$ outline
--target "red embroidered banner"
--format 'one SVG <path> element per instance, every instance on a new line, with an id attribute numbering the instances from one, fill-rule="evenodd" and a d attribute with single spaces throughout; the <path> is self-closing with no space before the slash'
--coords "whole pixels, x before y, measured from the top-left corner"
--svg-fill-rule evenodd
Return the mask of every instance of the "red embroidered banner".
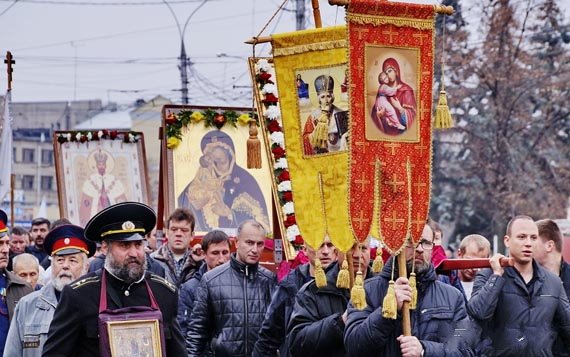
<path id="1" fill-rule="evenodd" d="M 431 177 L 431 122 L 435 8 L 431 5 L 408 4 L 369 0 L 351 0 L 347 13 L 349 45 L 351 135 L 349 201 L 352 230 L 361 242 L 370 235 L 383 241 L 387 249 L 395 255 L 401 250 L 410 236 L 414 242 L 418 242 L 429 212 Z"/>

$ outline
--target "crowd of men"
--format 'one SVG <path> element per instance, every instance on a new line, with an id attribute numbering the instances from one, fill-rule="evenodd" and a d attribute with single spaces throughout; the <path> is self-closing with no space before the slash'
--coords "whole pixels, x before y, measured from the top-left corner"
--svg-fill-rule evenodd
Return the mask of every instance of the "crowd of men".
<path id="1" fill-rule="evenodd" d="M 536 221 L 526 216 L 515 216 L 508 225 L 503 239 L 515 266 L 501 266 L 501 253 L 490 257 L 491 248 L 487 238 L 473 233 L 462 239 L 456 254 L 461 259 L 488 258 L 491 268 L 442 272 L 437 269 L 445 254 L 441 244 L 441 230 L 430 222 L 426 223 L 418 245 L 408 242 L 401 253 L 405 256 L 407 276 L 400 276 L 396 259 L 385 254 L 383 269 L 372 272 L 370 240 L 355 244 L 348 253 L 339 252 L 327 236 L 319 247 L 305 246 L 287 274 L 278 282 L 275 274 L 259 264 L 268 234 L 259 222 L 248 220 L 241 222 L 234 240 L 221 230 L 210 231 L 198 242 L 194 240 L 194 216 L 187 209 L 176 209 L 166 220 L 166 242 L 157 248 L 153 235 L 157 217 L 153 210 L 144 204 L 126 201 L 98 212 L 83 228 L 64 220 L 51 222 L 43 218 L 33 219 L 30 231 L 17 226 L 8 231 L 6 214 L 0 210 L 0 349 L 3 356 L 244 356 L 517 356 L 570 356 L 570 267 L 562 258 L 563 236 L 553 220 Z M 356 302 L 345 280 L 353 282 L 363 279 L 364 304 Z M 411 335 L 405 335 L 403 323 L 404 306 L 414 302 L 410 313 Z M 386 313 L 390 293 L 395 298 L 395 316 Z M 379 247 L 374 254 L 382 257 L 382 251 Z"/>

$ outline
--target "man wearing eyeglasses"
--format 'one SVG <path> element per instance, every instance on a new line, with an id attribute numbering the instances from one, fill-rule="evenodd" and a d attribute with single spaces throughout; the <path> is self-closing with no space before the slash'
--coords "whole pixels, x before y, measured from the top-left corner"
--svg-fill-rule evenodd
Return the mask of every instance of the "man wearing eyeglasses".
<path id="1" fill-rule="evenodd" d="M 432 250 L 434 245 L 434 232 L 427 224 L 423 230 L 420 242 L 417 246 L 408 244 L 402 253 L 406 256 L 408 277 L 413 270 L 417 277 L 417 308 L 410 311 L 412 336 L 403 336 L 400 312 L 404 302 L 410 302 L 412 298 L 412 289 L 407 278 L 401 277 L 396 280 L 394 285 L 399 317 L 395 320 L 384 318 L 382 314 L 382 304 L 387 291 L 393 270 L 394 277 L 398 276 L 398 268 L 394 264 L 394 259 L 389 260 L 380 275 L 365 281 L 367 307 L 361 311 L 349 304 L 347 321 L 344 336 L 347 355 L 373 355 L 410 357 L 460 355 L 470 348 L 458 325 L 465 328 L 468 320 L 463 295 L 456 289 L 438 281 L 431 259 Z"/>
<path id="2" fill-rule="evenodd" d="M 189 280 L 199 267 L 199 265 L 193 258 L 189 246 L 194 232 L 195 220 L 193 215 L 188 209 L 180 208 L 174 211 L 169 217 L 167 223 L 167 235 L 168 243 L 162 246 L 150 256 L 164 268 L 166 280 L 179 287 L 185 282 Z"/>

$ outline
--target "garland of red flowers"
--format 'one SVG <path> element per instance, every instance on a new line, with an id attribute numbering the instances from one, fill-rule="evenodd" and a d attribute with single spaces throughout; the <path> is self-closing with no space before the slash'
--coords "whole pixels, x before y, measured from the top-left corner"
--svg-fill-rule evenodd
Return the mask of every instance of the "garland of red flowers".
<path id="1" fill-rule="evenodd" d="M 124 132 L 120 132 L 116 130 L 101 130 L 97 131 L 74 131 L 60 132 L 56 140 L 61 144 L 68 142 L 78 142 L 83 143 L 91 141 L 108 140 L 114 140 L 118 139 L 123 141 L 125 143 L 137 143 L 140 139 L 140 133 L 132 131 Z"/>
<path id="2" fill-rule="evenodd" d="M 271 150 L 274 160 L 274 176 L 276 180 L 279 200 L 285 215 L 283 222 L 286 229 L 286 238 L 295 246 L 301 246 L 304 242 L 296 221 L 293 200 L 293 194 L 291 190 L 291 184 L 287 161 L 287 154 L 285 149 L 284 138 L 280 121 L 281 114 L 278 106 L 279 100 L 277 96 L 277 89 L 270 73 L 271 66 L 266 59 L 260 59 L 256 64 L 256 82 L 263 96 L 262 102 L 264 105 L 265 109 L 263 114 L 266 120 L 266 127 L 270 135 L 271 145 Z"/>

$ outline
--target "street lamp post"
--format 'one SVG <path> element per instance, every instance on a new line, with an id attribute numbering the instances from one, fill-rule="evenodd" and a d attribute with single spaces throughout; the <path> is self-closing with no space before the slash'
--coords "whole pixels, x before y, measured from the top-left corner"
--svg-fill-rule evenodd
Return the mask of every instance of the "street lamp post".
<path id="1" fill-rule="evenodd" d="M 190 20 L 193 16 L 208 0 L 203 0 L 190 14 L 186 20 L 182 29 L 175 13 L 170 4 L 166 0 L 162 0 L 168 8 L 174 18 L 179 32 L 181 44 L 181 48 L 179 60 L 180 61 L 179 66 L 181 81 L 182 104 L 188 104 L 188 78 L 187 69 L 190 63 L 187 56 L 185 48 L 184 39 L 185 32 L 188 24 Z"/>

